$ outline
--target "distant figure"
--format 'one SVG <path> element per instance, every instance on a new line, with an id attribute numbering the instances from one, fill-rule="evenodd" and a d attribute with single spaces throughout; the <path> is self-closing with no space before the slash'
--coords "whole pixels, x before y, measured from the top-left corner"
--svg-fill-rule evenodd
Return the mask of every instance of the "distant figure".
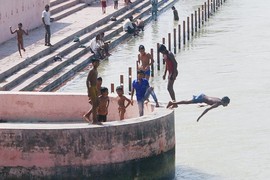
<path id="1" fill-rule="evenodd" d="M 121 120 L 125 119 L 124 118 L 125 112 L 126 112 L 126 108 L 131 104 L 131 100 L 127 98 L 127 97 L 123 95 L 123 88 L 122 86 L 118 86 L 116 89 L 116 91 L 118 95 L 118 108 L 120 119 Z M 124 103 L 128 102 L 127 103 L 127 104 Z"/>
<path id="2" fill-rule="evenodd" d="M 22 29 L 22 23 L 19 23 L 18 25 L 18 29 L 17 29 L 13 31 L 11 26 L 10 25 L 10 30 L 11 34 L 17 33 L 17 37 L 18 49 L 20 55 L 22 58 L 21 50 L 21 48 L 24 52 L 25 50 L 23 42 L 23 37 L 24 33 L 26 35 L 28 35 L 28 30 L 26 31 Z"/>
<path id="3" fill-rule="evenodd" d="M 135 23 L 132 23 L 133 19 L 133 16 L 131 16 L 125 20 L 123 26 L 123 30 L 128 33 L 131 34 L 135 35 L 134 36 L 138 35 L 138 32 L 137 32 Z"/>
<path id="4" fill-rule="evenodd" d="M 212 97 L 206 96 L 205 94 L 201 94 L 197 96 L 193 96 L 193 99 L 191 100 L 182 101 L 176 102 L 172 102 L 170 101 L 167 106 L 168 109 L 169 107 L 181 104 L 190 104 L 205 103 L 206 105 L 210 105 L 210 107 L 204 110 L 204 112 L 198 117 L 197 122 L 201 119 L 200 118 L 210 110 L 216 108 L 221 105 L 223 106 L 227 106 L 230 102 L 230 99 L 226 96 L 221 99 L 216 97 Z M 203 106 L 204 105 L 200 106 L 203 107 Z"/>
<path id="5" fill-rule="evenodd" d="M 87 87 L 89 100 L 91 100 L 92 106 L 92 107 L 83 117 L 86 121 L 90 123 L 90 119 L 89 118 L 92 111 L 93 120 L 93 124 L 103 124 L 97 120 L 97 115 L 98 101 L 98 97 L 97 80 L 98 73 L 97 69 L 99 65 L 99 60 L 97 59 L 92 59 L 92 63 L 93 67 L 89 72 L 87 77 L 86 84 Z"/>
<path id="6" fill-rule="evenodd" d="M 166 48 L 162 43 L 159 48 L 159 53 L 160 51 L 163 55 L 164 61 L 165 59 L 166 65 L 165 71 L 163 77 L 163 78 L 165 81 L 167 72 L 168 70 L 168 80 L 167 89 L 169 93 L 172 100 L 172 101 L 176 101 L 175 94 L 173 87 L 175 80 L 178 75 L 178 71 L 177 68 L 178 64 L 176 60 L 175 59 L 174 54 L 166 49 Z"/>
<path id="7" fill-rule="evenodd" d="M 173 10 L 174 20 L 177 21 L 179 20 L 178 12 L 174 6 L 173 5 L 171 9 Z"/>
<path id="8" fill-rule="evenodd" d="M 152 11 L 152 20 L 153 18 L 156 22 L 157 18 L 158 4 L 158 0 L 151 0 L 152 9 L 151 13 Z"/>
<path id="9" fill-rule="evenodd" d="M 107 3 L 106 0 L 101 0 L 102 11 L 104 15 L 106 12 Z"/>
<path id="10" fill-rule="evenodd" d="M 144 71 L 141 70 L 137 72 L 137 80 L 134 80 L 132 84 L 131 99 L 131 103 L 133 106 L 133 96 L 135 91 L 136 91 L 136 95 L 139 112 L 139 115 L 142 116 L 144 115 L 144 101 L 148 99 L 150 94 L 151 94 L 153 98 L 156 103 L 156 107 L 159 107 L 159 104 L 156 96 L 153 90 L 153 87 L 150 87 L 147 79 L 143 78 L 144 76 Z"/>
<path id="11" fill-rule="evenodd" d="M 118 9 L 118 0 L 114 0 L 114 9 Z"/>
<path id="12" fill-rule="evenodd" d="M 48 4 L 45 7 L 45 9 L 42 13 L 42 21 L 45 28 L 45 46 L 52 46 L 51 42 L 50 44 L 51 32 L 50 28 L 51 22 L 54 19 L 50 18 L 50 11 L 49 13 L 50 6 Z"/>
<path id="13" fill-rule="evenodd" d="M 102 47 L 101 48 L 100 39 L 100 34 L 97 34 L 95 38 L 93 38 L 90 42 L 90 50 L 93 54 L 94 52 L 95 58 L 97 58 L 101 59 L 105 58 Z"/>
<path id="14" fill-rule="evenodd" d="M 150 70 L 151 66 L 154 62 L 153 58 L 150 53 L 146 53 L 145 51 L 145 47 L 142 45 L 140 45 L 139 48 L 138 60 L 137 62 L 138 70 L 140 70 L 144 71 L 145 77 L 148 81 L 149 80 L 151 71 Z"/>
<path id="15" fill-rule="evenodd" d="M 108 88 L 104 87 L 102 87 L 101 90 L 101 95 L 99 97 L 98 114 L 97 112 L 98 116 L 98 121 L 101 122 L 106 122 L 107 120 L 108 109 L 110 101 L 108 95 Z"/>
<path id="16" fill-rule="evenodd" d="M 138 30 L 144 31 L 144 25 L 145 27 L 144 22 L 141 18 L 140 19 L 139 17 L 136 21 L 136 26 Z"/>
<path id="17" fill-rule="evenodd" d="M 100 42 L 99 40 L 101 49 L 103 49 L 104 56 L 110 56 L 111 54 L 109 52 L 109 47 L 110 41 L 106 41 L 104 40 L 105 34 L 104 32 L 100 33 Z"/>

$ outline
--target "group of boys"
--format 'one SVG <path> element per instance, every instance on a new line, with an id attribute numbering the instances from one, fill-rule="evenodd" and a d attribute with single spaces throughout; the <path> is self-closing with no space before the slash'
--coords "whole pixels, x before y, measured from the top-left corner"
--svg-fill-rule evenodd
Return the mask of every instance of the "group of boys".
<path id="1" fill-rule="evenodd" d="M 145 52 L 145 47 L 140 44 L 137 65 L 138 70 L 137 73 L 137 79 L 133 81 L 132 85 L 131 98 L 130 100 L 123 95 L 123 87 L 121 86 L 117 87 L 116 91 L 118 95 L 118 109 L 120 117 L 120 120 L 124 119 L 124 115 L 126 111 L 126 109 L 130 104 L 133 105 L 133 98 L 135 91 L 140 116 L 144 116 L 144 105 L 146 101 L 148 101 L 150 95 L 152 96 L 156 104 L 156 107 L 160 107 L 155 93 L 153 89 L 149 84 L 150 70 L 151 66 L 154 62 L 153 58 L 150 54 Z M 197 121 L 210 110 L 220 106 L 226 106 L 230 103 L 230 99 L 226 96 L 221 99 L 215 97 L 211 97 L 204 94 L 201 94 L 197 96 L 193 96 L 193 99 L 189 100 L 182 101 L 176 102 L 175 93 L 173 87 L 175 81 L 178 74 L 177 66 L 178 64 L 175 58 L 173 53 L 171 52 L 162 44 L 158 50 L 162 54 L 166 64 L 164 73 L 163 78 L 165 80 L 167 75 L 168 79 L 167 89 L 172 100 L 168 102 L 167 108 L 173 108 L 180 104 L 190 104 L 205 103 L 206 105 L 210 105 L 210 107 L 204 110 L 202 114 L 197 118 Z M 97 68 L 99 64 L 99 60 L 92 60 L 93 68 L 89 73 L 87 79 L 88 96 L 92 103 L 93 120 L 93 124 L 101 124 L 100 120 L 97 119 L 96 112 L 98 106 L 98 101 L 103 101 L 101 108 L 106 110 L 102 111 L 102 115 L 105 114 L 107 115 L 109 102 L 108 97 L 108 90 L 106 87 L 106 92 L 102 93 L 99 99 L 97 97 L 98 90 L 96 85 L 97 73 Z M 89 122 L 90 122 L 89 118 L 90 114 L 86 113 L 83 117 Z"/>
<path id="2" fill-rule="evenodd" d="M 99 59 L 92 59 L 92 63 L 93 67 L 89 72 L 87 77 L 86 84 L 88 92 L 89 102 L 92 106 L 92 107 L 87 113 L 83 115 L 84 120 L 90 123 L 90 116 L 92 113 L 92 124 L 96 124 L 101 125 L 102 123 L 107 121 L 108 107 L 109 109 L 110 100 L 108 96 L 108 88 L 104 87 L 102 87 L 102 78 L 98 77 L 98 73 L 97 68 L 99 65 Z M 132 101 L 125 97 L 123 91 L 123 87 L 119 85 L 116 89 L 118 96 L 117 98 L 119 115 L 120 116 L 120 120 L 123 120 L 125 115 L 126 109 L 131 103 L 131 102 Z"/>

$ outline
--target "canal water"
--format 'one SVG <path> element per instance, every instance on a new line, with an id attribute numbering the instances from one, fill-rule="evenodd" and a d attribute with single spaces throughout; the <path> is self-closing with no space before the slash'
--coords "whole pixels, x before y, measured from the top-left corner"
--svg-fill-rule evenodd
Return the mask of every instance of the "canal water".
<path id="1" fill-rule="evenodd" d="M 269 179 L 270 173 L 270 125 L 268 112 L 270 107 L 270 83 L 269 79 L 270 73 L 270 35 L 269 31 L 270 23 L 269 19 L 270 15 L 270 1 L 260 0 L 255 1 L 247 0 L 227 0 L 222 6 L 191 39 L 181 50 L 176 52 L 176 58 L 178 62 L 179 75 L 175 83 L 176 100 L 190 99 L 194 95 L 201 93 L 218 97 L 229 96 L 231 100 L 229 106 L 215 109 L 209 112 L 197 124 L 196 119 L 203 112 L 204 108 L 200 108 L 196 105 L 183 105 L 175 109 L 176 139 L 175 179 L 193 179 L 197 180 L 222 179 L 263 179 Z M 111 83 L 119 84 L 119 75 L 124 74 L 125 91 L 128 92 L 128 67 L 132 67 L 134 73 L 139 44 L 145 45 L 146 49 L 155 48 L 157 42 L 161 43 L 164 36 L 167 40 L 168 33 L 173 33 L 173 29 L 178 23 L 173 22 L 172 11 L 168 11 L 159 16 L 158 21 L 150 23 L 139 37 L 133 38 L 113 50 L 112 55 L 108 60 L 102 61 L 99 70 L 99 75 L 103 77 L 103 85 L 109 88 Z M 180 15 L 180 24 L 206 1 L 199 0 L 181 0 L 174 4 Z M 166 87 L 167 81 L 161 78 L 165 67 L 161 66 L 161 71 L 155 71 L 155 77 L 150 80 L 160 101 L 166 103 L 170 100 Z M 85 82 L 88 71 L 81 72 L 58 91 L 63 92 L 86 92 Z M 135 78 L 135 72 L 132 77 Z"/>

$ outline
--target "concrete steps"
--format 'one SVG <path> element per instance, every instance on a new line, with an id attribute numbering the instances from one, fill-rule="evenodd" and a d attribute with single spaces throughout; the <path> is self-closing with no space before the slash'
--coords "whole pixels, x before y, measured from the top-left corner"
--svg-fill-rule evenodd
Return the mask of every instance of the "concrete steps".
<path id="1" fill-rule="evenodd" d="M 56 21 L 63 18 L 68 16 L 88 6 L 86 3 L 80 3 L 80 1 L 78 0 L 64 0 L 66 1 L 61 0 L 57 0 L 50 3 L 51 5 L 50 11 L 51 13 L 51 18 L 53 18 L 55 22 Z"/>
<path id="2" fill-rule="evenodd" d="M 5 90 L 22 91 L 51 91 L 59 86 L 64 82 L 71 78 L 75 73 L 81 70 L 87 66 L 91 61 L 91 55 L 89 52 L 89 45 L 83 43 L 88 43 L 90 39 L 92 39 L 96 33 L 107 31 L 105 38 L 106 40 L 110 39 L 111 41 L 110 48 L 114 48 L 120 42 L 131 36 L 126 33 L 122 31 L 122 23 L 125 18 L 133 15 L 135 19 L 139 17 L 144 17 L 145 23 L 149 22 L 151 18 L 150 14 L 151 6 L 149 2 L 142 2 L 137 5 L 132 9 L 117 17 L 117 22 L 110 21 L 92 31 L 85 34 L 80 37 L 81 42 L 77 43 L 71 42 L 67 43 L 50 54 L 44 57 L 39 59 L 27 67 L 22 69 L 15 74 L 7 78 L 5 82 L 0 83 L 0 86 L 4 87 Z M 171 3 L 165 3 L 164 1 L 160 3 L 161 7 L 160 12 L 167 7 L 168 8 Z M 57 55 L 62 57 L 62 61 L 54 61 L 53 57 Z M 82 42 L 86 47 L 85 49 L 78 48 Z"/>
<path id="3" fill-rule="evenodd" d="M 111 23 L 110 18 L 112 16 L 116 16 L 116 17 L 122 14 L 128 10 L 128 6 L 118 10 L 110 15 L 106 16 L 102 19 L 101 19 L 90 25 L 68 36 L 67 37 L 64 33 L 63 36 L 64 38 L 55 43 L 53 47 L 49 48 L 47 48 L 34 55 L 33 56 L 28 58 L 22 62 L 11 68 L 3 72 L 1 72 L 0 77 L 0 82 L 2 82 L 7 81 L 7 77 L 8 78 L 19 71 L 25 68 L 29 65 L 35 62 L 39 59 L 46 56 L 50 56 L 55 52 L 59 51 L 59 49 L 67 44 L 68 44 L 73 40 L 75 36 L 82 36 L 87 33 L 89 32 L 96 33 L 96 29 L 105 24 L 109 24 Z M 143 5 L 143 0 L 138 0 L 133 3 L 130 7 L 138 8 L 137 5 L 139 6 L 142 2 Z M 64 53 L 65 55 L 65 51 L 62 53 L 55 54 L 58 55 L 63 56 Z M 85 39 L 83 43 L 87 42 L 89 39 Z M 2 88 L 5 90 L 11 90 L 8 88 Z M 93 35 L 88 38 L 92 39 L 91 38 L 95 36 Z M 107 29 L 101 29 L 104 31 Z M 119 20 L 118 23 L 120 23 Z M 68 50 L 71 51 L 71 49 Z M 113 22 L 116 23 L 118 22 Z M 0 86 L 1 88 L 1 83 Z"/>
<path id="4" fill-rule="evenodd" d="M 88 55 L 84 55 L 77 60 L 75 62 L 64 68 L 57 74 L 52 77 L 42 84 L 34 89 L 32 90 L 35 91 L 52 91 L 58 88 L 64 83 L 68 80 L 70 79 L 77 73 L 86 67 L 91 61 L 91 57 L 87 54 Z M 105 40 L 110 39 L 111 41 L 110 48 L 115 48 L 118 44 L 126 39 L 131 36 L 122 30 L 122 26 L 116 26 L 110 30 L 106 32 L 107 36 L 105 36 Z M 145 22 L 146 23 L 150 22 L 152 18 L 150 14 L 151 7 L 148 6 L 140 10 L 140 13 L 133 14 L 133 15 L 135 19 L 141 17 Z M 163 0 L 163 3 L 160 3 L 160 13 L 169 8 L 174 4 L 170 3 L 165 3 Z"/>
<path id="5" fill-rule="evenodd" d="M 54 15 L 50 16 L 55 20 L 53 21 L 56 21 L 63 18 L 76 12 L 88 6 L 86 5 L 88 4 L 82 3 L 78 3 L 80 4 L 73 5 L 73 6 L 68 8 L 68 9 L 63 10 Z"/>
<path id="6" fill-rule="evenodd" d="M 74 60 L 74 57 L 69 55 L 74 51 L 76 51 L 80 45 L 80 43 L 69 42 L 64 45 L 51 53 L 44 57 L 39 59 L 33 63 L 7 78 L 5 82 L 0 83 L 1 87 L 6 90 L 11 90 L 18 91 L 16 90 L 28 91 L 32 91 L 35 86 L 40 84 L 50 77 L 54 75 L 51 71 L 47 71 L 52 75 L 43 76 L 37 73 L 52 64 L 55 64 L 53 60 L 54 56 L 62 56 L 60 57 L 71 56 L 71 61 Z M 121 28 L 121 24 L 124 19 L 125 18 L 135 13 L 139 9 L 143 8 L 150 3 L 143 2 L 138 4 L 132 9 L 128 11 L 120 16 L 118 16 L 118 20 L 114 22 L 110 21 L 99 27 L 87 33 L 80 37 L 81 43 L 85 43 L 90 41 L 90 39 L 94 38 L 95 34 L 106 31 L 106 30 L 110 29 L 115 26 L 119 25 Z M 35 76 L 41 79 L 37 80 L 32 77 Z M 88 51 L 78 49 L 84 52 L 81 55 Z M 28 86 L 24 85 L 27 83 L 31 85 Z"/>

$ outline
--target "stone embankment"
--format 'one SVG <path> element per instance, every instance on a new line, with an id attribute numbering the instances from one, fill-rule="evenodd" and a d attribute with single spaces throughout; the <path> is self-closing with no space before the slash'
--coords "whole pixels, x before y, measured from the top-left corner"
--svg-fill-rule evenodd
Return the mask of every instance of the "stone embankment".
<path id="1" fill-rule="evenodd" d="M 51 91 L 59 86 L 70 78 L 76 73 L 88 65 L 91 61 L 91 55 L 89 52 L 89 41 L 98 33 L 105 32 L 105 40 L 111 40 L 110 48 L 114 48 L 115 46 L 129 37 L 127 33 L 123 32 L 122 27 L 123 20 L 132 15 L 136 19 L 140 17 L 147 23 L 151 20 L 151 8 L 150 1 L 137 0 L 128 6 L 123 6 L 117 10 L 112 10 L 110 6 L 107 8 L 108 14 L 106 15 L 100 15 L 101 11 L 100 6 L 89 6 L 75 13 L 52 24 L 52 42 L 54 46 L 49 48 L 44 46 L 43 41 L 38 41 L 30 46 L 29 49 L 26 47 L 29 57 L 22 61 L 17 58 L 13 59 L 16 53 L 7 56 L 2 59 L 0 68 L 1 72 L 0 77 L 0 86 L 1 90 L 10 91 Z M 171 7 L 175 1 L 159 1 L 159 13 Z M 62 57 L 62 61 L 55 61 L 53 57 L 58 56 Z M 112 16 L 118 17 L 116 21 L 109 21 Z M 79 37 L 80 41 L 78 42 L 73 42 L 74 37 Z M 41 28 L 36 30 L 37 33 L 42 33 L 43 29 Z M 40 34 L 36 38 L 43 38 Z M 90 19 L 88 24 L 88 18 Z M 31 33 L 35 35 L 35 32 Z"/>
<path id="2" fill-rule="evenodd" d="M 87 100 L 87 96 L 82 94 L 47 93 L 23 92 L 0 92 L 0 102 L 7 102 L 0 105 L 0 119 L 6 123 L 1 123 L 0 130 L 0 173 L 2 178 L 18 179 L 25 178 L 37 179 L 42 178 L 74 178 L 81 177 L 86 178 L 101 177 L 107 173 L 113 174 L 107 170 L 119 163 L 123 163 L 127 164 L 132 161 L 157 156 L 174 150 L 175 146 L 175 142 L 174 111 L 161 107 L 157 110 L 152 104 L 145 105 L 146 115 L 142 117 L 138 117 L 138 111 L 137 106 L 132 106 L 127 109 L 126 115 L 127 119 L 120 121 L 117 108 L 117 101 L 115 97 L 110 97 L 110 102 L 108 118 L 109 122 L 106 122 L 102 125 L 90 125 L 82 120 L 82 116 L 89 108 L 87 103 L 81 103 Z M 167 170 L 174 172 L 174 166 L 165 159 L 162 164 L 168 163 Z M 161 172 L 157 174 L 162 178 Z"/>

